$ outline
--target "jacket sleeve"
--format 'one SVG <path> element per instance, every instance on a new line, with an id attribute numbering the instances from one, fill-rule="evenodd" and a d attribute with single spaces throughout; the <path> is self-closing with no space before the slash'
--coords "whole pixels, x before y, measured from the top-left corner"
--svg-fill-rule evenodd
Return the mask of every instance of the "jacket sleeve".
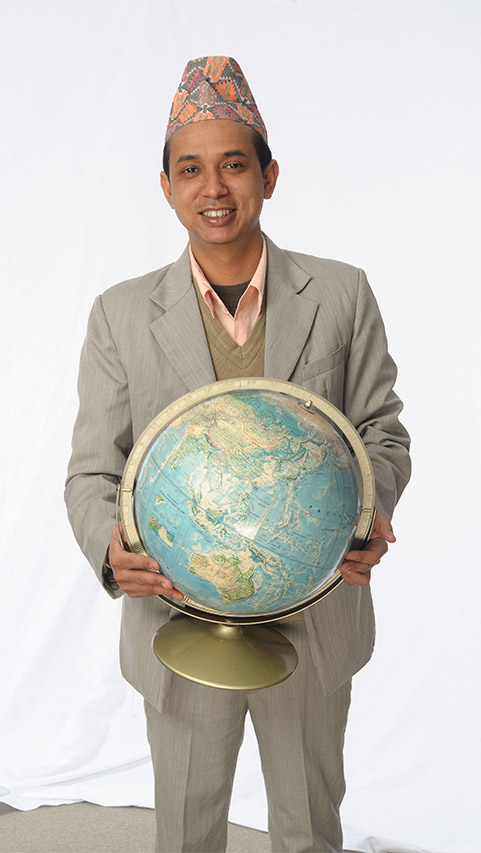
<path id="1" fill-rule="evenodd" d="M 365 444 L 372 463 L 376 490 L 376 507 L 386 518 L 391 519 L 394 508 L 410 477 L 411 466 L 409 454 L 410 438 L 398 417 L 404 405 L 393 390 L 397 374 L 397 369 L 388 351 L 384 326 L 377 303 L 363 271 L 359 270 L 357 302 L 348 359 L 345 366 L 344 403 L 345 414 L 356 427 Z"/>
<path id="2" fill-rule="evenodd" d="M 104 560 L 115 520 L 116 488 L 121 479 L 125 463 L 133 443 L 130 399 L 127 375 L 119 357 L 103 307 L 102 297 L 98 297 L 93 306 L 89 319 L 86 339 L 81 353 L 78 385 L 79 409 L 73 432 L 72 455 L 69 463 L 65 495 L 69 519 L 79 546 L 94 569 L 99 579 L 112 597 L 119 597 L 122 593 L 112 576 L 105 571 Z"/>

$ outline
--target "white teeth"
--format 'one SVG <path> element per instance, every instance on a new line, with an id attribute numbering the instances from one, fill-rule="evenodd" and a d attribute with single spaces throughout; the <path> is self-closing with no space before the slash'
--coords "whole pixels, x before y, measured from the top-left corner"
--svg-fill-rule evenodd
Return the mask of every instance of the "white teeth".
<path id="1" fill-rule="evenodd" d="M 208 210 L 203 212 L 203 215 L 208 217 L 211 218 L 219 218 L 227 215 L 231 213 L 231 209 L 224 209 L 220 210 Z"/>

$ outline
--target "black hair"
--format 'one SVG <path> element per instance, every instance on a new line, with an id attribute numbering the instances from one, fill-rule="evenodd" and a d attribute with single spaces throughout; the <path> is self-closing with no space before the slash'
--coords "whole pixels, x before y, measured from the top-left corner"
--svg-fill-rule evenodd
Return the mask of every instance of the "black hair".
<path id="1" fill-rule="evenodd" d="M 254 144 L 259 160 L 262 172 L 263 174 L 272 159 L 272 153 L 267 143 L 258 131 L 252 130 L 254 137 Z M 168 179 L 170 180 L 169 158 L 170 157 L 169 140 L 164 144 L 162 164 L 163 162 L 163 170 L 166 174 Z"/>

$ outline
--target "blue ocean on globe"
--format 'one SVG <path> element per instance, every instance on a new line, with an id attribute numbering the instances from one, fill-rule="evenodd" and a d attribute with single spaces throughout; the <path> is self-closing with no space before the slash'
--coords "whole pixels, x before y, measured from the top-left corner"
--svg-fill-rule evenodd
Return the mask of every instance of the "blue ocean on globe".
<path id="1" fill-rule="evenodd" d="M 146 551 L 160 563 L 163 572 L 190 598 L 216 615 L 254 617 L 272 615 L 301 606 L 316 594 L 333 575 L 349 549 L 358 520 L 360 505 L 356 463 L 346 442 L 325 416 L 302 405 L 295 397 L 274 391 L 241 390 L 222 393 L 191 407 L 164 428 L 150 446 L 141 465 L 135 489 L 134 504 L 135 522 Z"/>

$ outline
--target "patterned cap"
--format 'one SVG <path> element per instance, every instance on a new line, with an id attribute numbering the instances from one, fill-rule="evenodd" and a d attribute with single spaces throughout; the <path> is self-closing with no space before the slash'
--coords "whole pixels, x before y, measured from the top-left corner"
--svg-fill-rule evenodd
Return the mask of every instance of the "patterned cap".
<path id="1" fill-rule="evenodd" d="M 255 129 L 267 141 L 267 131 L 244 75 L 237 61 L 231 57 L 219 56 L 209 56 L 190 60 L 185 69 L 179 86 L 173 100 L 169 121 L 167 127 L 165 141 L 169 139 L 175 131 L 192 122 L 215 119 L 227 119 L 243 123 Z"/>

